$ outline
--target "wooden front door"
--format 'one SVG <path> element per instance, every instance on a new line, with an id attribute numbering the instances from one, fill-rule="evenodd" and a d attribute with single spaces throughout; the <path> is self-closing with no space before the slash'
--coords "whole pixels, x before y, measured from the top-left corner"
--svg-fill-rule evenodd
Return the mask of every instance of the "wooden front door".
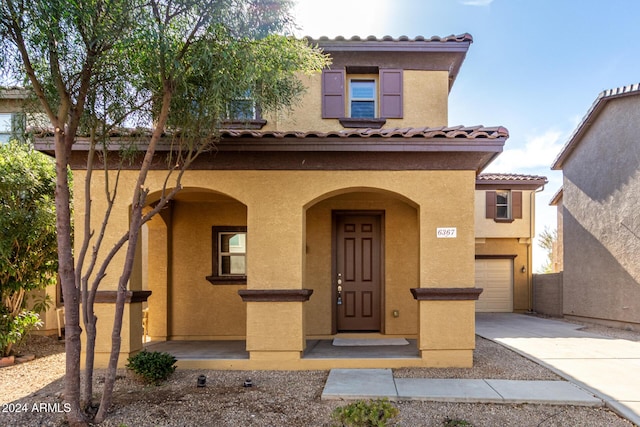
<path id="1" fill-rule="evenodd" d="M 381 268 L 382 258 L 381 215 L 362 213 L 355 214 L 337 214 L 335 224 L 336 228 L 335 253 L 334 290 L 336 309 L 336 325 L 337 331 L 381 331 Z"/>

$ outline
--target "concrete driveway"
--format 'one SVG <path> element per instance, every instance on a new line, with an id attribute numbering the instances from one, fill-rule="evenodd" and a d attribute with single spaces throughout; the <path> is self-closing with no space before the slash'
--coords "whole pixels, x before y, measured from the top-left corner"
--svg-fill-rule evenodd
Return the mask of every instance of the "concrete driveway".
<path id="1" fill-rule="evenodd" d="M 551 320 L 528 315 L 507 313 L 476 313 L 476 334 L 501 344 L 547 367 L 564 378 L 590 391 L 605 401 L 608 407 L 640 426 L 640 342 L 612 338 L 586 332 L 580 331 L 581 326 L 559 320 Z"/>

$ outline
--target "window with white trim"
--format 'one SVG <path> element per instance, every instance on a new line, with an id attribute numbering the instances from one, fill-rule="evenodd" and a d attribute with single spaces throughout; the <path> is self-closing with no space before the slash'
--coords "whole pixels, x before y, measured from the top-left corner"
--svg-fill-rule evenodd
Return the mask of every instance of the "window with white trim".
<path id="1" fill-rule="evenodd" d="M 486 191 L 486 219 L 492 219 L 497 222 L 510 222 L 516 219 L 522 219 L 522 191 L 502 190 Z"/>
<path id="2" fill-rule="evenodd" d="M 0 143 L 4 143 L 8 142 L 12 133 L 12 114 L 4 113 L 0 113 Z"/>
<path id="3" fill-rule="evenodd" d="M 212 226 L 212 275 L 205 278 L 214 284 L 242 284 L 246 283 L 246 262 L 247 240 L 247 228 L 243 226 Z"/>
<path id="4" fill-rule="evenodd" d="M 373 118 L 377 117 L 377 100 L 376 89 L 377 83 L 375 79 L 369 79 L 351 78 L 349 81 L 349 117 L 354 118 Z"/>
<path id="5" fill-rule="evenodd" d="M 496 192 L 496 212 L 495 219 L 511 219 L 510 191 L 498 190 Z"/>

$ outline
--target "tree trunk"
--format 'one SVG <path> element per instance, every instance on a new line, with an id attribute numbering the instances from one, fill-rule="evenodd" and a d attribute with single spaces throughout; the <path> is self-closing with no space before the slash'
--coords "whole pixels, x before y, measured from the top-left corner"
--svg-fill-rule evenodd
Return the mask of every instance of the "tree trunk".
<path id="1" fill-rule="evenodd" d="M 86 420 L 80 404 L 80 365 L 81 355 L 79 295 L 76 285 L 72 245 L 72 237 L 70 202 L 70 192 L 67 172 L 68 162 L 68 155 L 63 128 L 57 127 L 55 134 L 56 168 L 56 195 L 55 199 L 56 211 L 56 224 L 59 264 L 59 273 L 65 306 L 65 338 L 66 366 L 64 398 L 69 405 L 70 410 L 67 414 L 67 419 L 71 425 L 86 425 Z"/>
<path id="2" fill-rule="evenodd" d="M 140 169 L 132 200 L 132 208 L 127 251 L 125 258 L 125 262 L 119 283 L 116 300 L 116 309 L 112 337 L 112 348 L 101 403 L 95 420 L 98 424 L 103 421 L 111 405 L 121 343 L 121 333 L 127 286 L 133 267 L 137 242 L 142 222 L 142 212 L 145 202 L 146 194 L 144 190 L 144 184 L 154 156 L 157 144 L 160 139 L 168 118 L 172 94 L 171 82 L 165 80 L 163 87 L 163 96 L 160 114 Z"/>

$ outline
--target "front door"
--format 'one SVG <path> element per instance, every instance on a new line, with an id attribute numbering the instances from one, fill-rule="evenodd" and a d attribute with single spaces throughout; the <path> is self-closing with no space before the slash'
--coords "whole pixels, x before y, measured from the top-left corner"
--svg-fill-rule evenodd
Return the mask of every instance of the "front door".
<path id="1" fill-rule="evenodd" d="M 336 326 L 338 331 L 381 331 L 381 265 L 382 260 L 381 215 L 366 213 L 337 214 L 335 223 L 336 229 L 335 252 L 334 290 L 336 309 Z"/>

